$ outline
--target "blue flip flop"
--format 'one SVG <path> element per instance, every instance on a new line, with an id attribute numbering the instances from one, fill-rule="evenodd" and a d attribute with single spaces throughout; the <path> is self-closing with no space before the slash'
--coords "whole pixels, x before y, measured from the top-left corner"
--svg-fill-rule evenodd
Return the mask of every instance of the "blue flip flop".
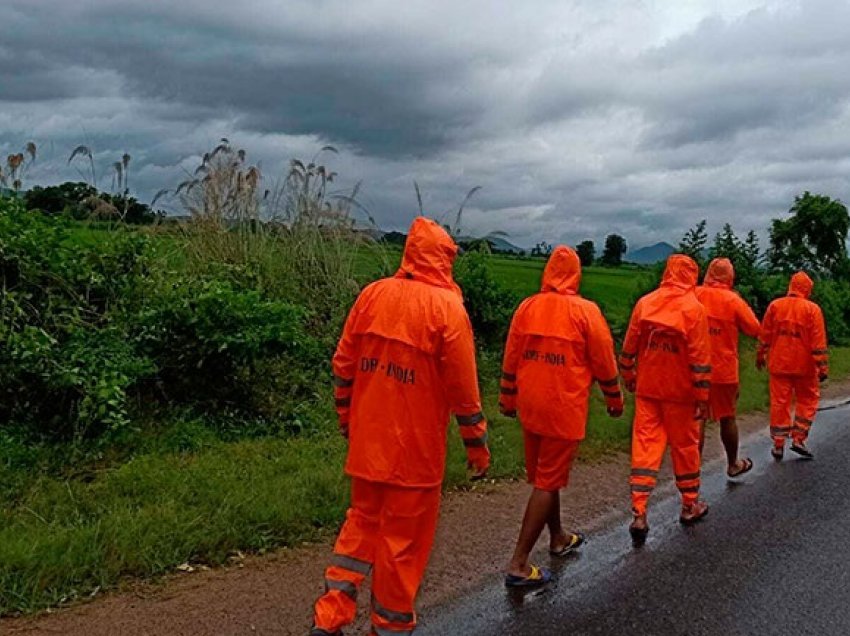
<path id="1" fill-rule="evenodd" d="M 552 580 L 552 574 L 549 569 L 532 565 L 530 574 L 525 577 L 508 574 L 505 579 L 505 586 L 511 588 L 531 588 L 543 586 Z"/>

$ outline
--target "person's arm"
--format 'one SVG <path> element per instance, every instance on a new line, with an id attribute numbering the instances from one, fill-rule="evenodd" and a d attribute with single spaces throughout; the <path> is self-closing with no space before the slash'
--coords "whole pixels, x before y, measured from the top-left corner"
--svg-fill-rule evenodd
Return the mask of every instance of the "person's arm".
<path id="1" fill-rule="evenodd" d="M 761 331 L 761 326 L 755 314 L 750 306 L 744 299 L 739 297 L 739 302 L 737 303 L 736 314 L 737 325 L 739 330 L 746 335 L 757 339 Z"/>
<path id="2" fill-rule="evenodd" d="M 815 306 L 812 317 L 811 340 L 813 360 L 817 369 L 819 380 L 822 382 L 828 379 L 829 373 L 827 338 L 825 323 L 821 307 Z"/>
<path id="3" fill-rule="evenodd" d="M 474 471 L 474 477 L 479 478 L 485 475 L 490 463 L 490 454 L 487 442 L 487 423 L 482 411 L 477 374 L 474 341 L 471 325 L 465 310 L 459 299 L 457 304 L 453 305 L 444 339 L 439 362 L 441 376 L 446 383 L 446 394 L 451 412 L 456 416 L 469 464 Z"/>
<path id="4" fill-rule="evenodd" d="M 513 316 L 507 338 L 503 360 L 500 386 L 499 409 L 502 414 L 509 417 L 516 417 L 518 411 L 516 406 L 518 390 L 517 385 L 517 372 L 521 355 L 522 339 L 518 326 L 520 309 Z"/>
<path id="5" fill-rule="evenodd" d="M 587 348 L 589 359 L 589 364 L 593 376 L 599 385 L 605 400 L 608 414 L 613 417 L 618 417 L 622 415 L 624 406 L 623 397 L 619 383 L 618 372 L 613 340 L 608 324 L 597 306 L 591 304 L 588 314 Z"/>
<path id="6" fill-rule="evenodd" d="M 619 357 L 619 364 L 620 372 L 626 387 L 632 393 L 636 390 L 637 372 L 636 363 L 640 338 L 640 321 L 641 303 L 639 300 L 632 313 Z"/>
<path id="7" fill-rule="evenodd" d="M 707 416 L 707 407 L 712 375 L 710 338 L 707 314 L 701 304 L 689 331 L 686 335 L 688 363 L 692 375 L 694 398 L 697 404 L 698 416 L 705 420 Z"/>
<path id="8" fill-rule="evenodd" d="M 768 352 L 774 336 L 774 316 L 773 303 L 768 308 L 762 322 L 759 338 L 759 346 L 757 351 L 756 364 L 757 369 L 762 370 L 766 365 Z"/>
<path id="9" fill-rule="evenodd" d="M 358 355 L 358 340 L 354 334 L 354 326 L 356 322 L 358 313 L 358 306 L 361 302 L 362 295 L 357 300 L 348 315 L 332 361 L 335 406 L 337 412 L 340 431 L 344 437 L 348 438 L 351 401 L 355 378 Z"/>

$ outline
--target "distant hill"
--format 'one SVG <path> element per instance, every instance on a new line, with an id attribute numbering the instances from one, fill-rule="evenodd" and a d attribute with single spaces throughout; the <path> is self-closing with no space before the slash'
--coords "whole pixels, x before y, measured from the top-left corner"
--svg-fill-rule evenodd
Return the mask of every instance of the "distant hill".
<path id="1" fill-rule="evenodd" d="M 501 237 L 492 237 L 487 239 L 494 251 L 519 254 L 525 253 L 526 250 L 515 245 Z"/>
<path id="2" fill-rule="evenodd" d="M 494 253 L 505 253 L 524 254 L 526 250 L 515 245 L 500 236 L 490 237 L 486 239 Z M 386 243 L 403 246 L 407 238 L 406 234 L 396 231 L 392 231 L 384 234 L 379 240 Z M 459 245 L 467 244 L 481 240 L 481 239 L 470 237 L 458 237 L 456 240 Z"/>
<path id="3" fill-rule="evenodd" d="M 640 264 L 653 264 L 664 261 L 675 251 L 675 247 L 665 242 L 660 242 L 653 245 L 640 248 L 632 251 L 628 251 L 624 259 L 625 261 Z"/>

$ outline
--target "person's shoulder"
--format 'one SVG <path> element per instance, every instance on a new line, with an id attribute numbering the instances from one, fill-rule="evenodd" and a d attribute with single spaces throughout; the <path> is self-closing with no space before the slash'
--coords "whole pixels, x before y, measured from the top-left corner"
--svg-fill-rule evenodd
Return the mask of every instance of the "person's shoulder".
<path id="1" fill-rule="evenodd" d="M 817 313 L 822 313 L 822 309 L 820 305 L 816 302 L 810 299 L 804 299 L 806 304 L 810 311 Z"/>
<path id="2" fill-rule="evenodd" d="M 578 307 L 587 315 L 594 317 L 602 317 L 602 313 L 601 309 L 597 303 L 580 295 L 570 296 L 571 303 Z"/>

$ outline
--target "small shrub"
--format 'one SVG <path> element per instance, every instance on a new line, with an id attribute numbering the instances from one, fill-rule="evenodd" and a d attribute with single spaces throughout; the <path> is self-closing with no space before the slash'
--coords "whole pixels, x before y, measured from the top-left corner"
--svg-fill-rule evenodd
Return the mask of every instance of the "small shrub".
<path id="1" fill-rule="evenodd" d="M 455 267 L 455 278 L 463 292 L 465 304 L 476 336 L 483 344 L 500 346 L 504 343 L 513 313 L 520 302 L 519 296 L 506 288 L 496 279 L 489 267 L 487 255 L 477 252 L 471 252 L 460 257 Z"/>

